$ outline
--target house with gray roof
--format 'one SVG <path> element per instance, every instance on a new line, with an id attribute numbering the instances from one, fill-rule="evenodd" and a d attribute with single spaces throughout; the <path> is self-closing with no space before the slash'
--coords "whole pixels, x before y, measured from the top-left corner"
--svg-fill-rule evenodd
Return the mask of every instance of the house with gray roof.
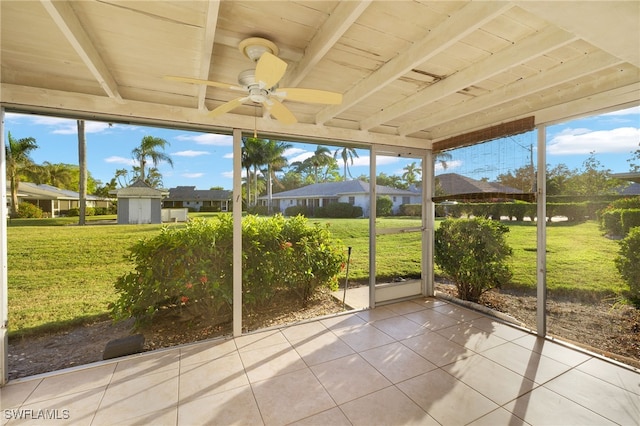
<path id="1" fill-rule="evenodd" d="M 455 173 L 446 173 L 435 176 L 438 185 L 440 189 L 445 195 L 434 197 L 433 201 L 437 202 L 441 201 L 457 199 L 468 200 L 508 199 L 517 199 L 528 200 L 532 195 L 519 189 L 507 186 L 496 182 L 480 181 Z"/>
<path id="2" fill-rule="evenodd" d="M 38 184 L 30 182 L 19 182 L 18 189 L 18 203 L 27 202 L 35 205 L 41 209 L 46 216 L 51 217 L 56 217 L 65 215 L 67 211 L 73 208 L 79 208 L 79 203 L 80 195 L 78 192 L 59 188 L 46 184 Z M 112 200 L 92 195 L 86 195 L 86 207 L 110 207 Z M 7 183 L 7 205 L 11 206 L 11 195 L 9 186 Z"/>
<path id="3" fill-rule="evenodd" d="M 370 186 L 369 182 L 357 180 L 317 183 L 287 191 L 272 194 L 273 206 L 283 212 L 290 206 L 304 206 L 311 210 L 336 202 L 345 203 L 361 207 L 365 218 L 369 216 L 370 211 L 369 194 Z M 393 203 L 393 213 L 397 214 L 402 204 L 421 204 L 421 194 L 414 192 L 380 185 L 376 185 L 376 192 L 378 196 L 389 196 Z M 262 195 L 259 199 L 263 205 L 267 205 L 267 197 Z"/>
<path id="4" fill-rule="evenodd" d="M 224 190 L 197 190 L 195 186 L 177 186 L 179 187 L 169 189 L 169 195 L 163 201 L 163 208 L 187 208 L 192 211 L 218 211 L 225 212 L 230 210 L 230 205 L 232 198 L 232 191 Z"/>

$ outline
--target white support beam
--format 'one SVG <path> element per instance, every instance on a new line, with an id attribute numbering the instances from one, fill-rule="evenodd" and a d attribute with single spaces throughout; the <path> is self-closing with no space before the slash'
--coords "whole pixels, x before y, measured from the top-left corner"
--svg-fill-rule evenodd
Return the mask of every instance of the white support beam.
<path id="1" fill-rule="evenodd" d="M 523 63 L 530 59 L 540 56 L 550 51 L 575 40 L 575 36 L 562 30 L 552 27 L 547 27 L 546 29 L 536 34 L 510 46 L 485 59 L 470 66 L 444 79 L 405 99 L 362 121 L 359 128 L 366 130 L 393 119 L 397 117 L 434 102 Z"/>
<path id="2" fill-rule="evenodd" d="M 435 221 L 435 206 L 432 200 L 435 188 L 435 163 L 432 150 L 428 150 L 423 157 L 422 172 L 422 195 L 422 222 L 423 226 L 422 239 L 422 268 L 423 296 L 432 297 L 435 295 L 434 274 L 434 243 Z"/>
<path id="3" fill-rule="evenodd" d="M 0 148 L 0 246 L 0 387 L 7 383 L 8 379 L 8 272 L 7 239 L 7 219 L 8 215 L 7 204 L 7 193 L 6 188 L 7 184 L 6 175 L 5 133 L 4 116 L 4 108 L 0 107 L 0 144 L 3 148 Z"/>
<path id="4" fill-rule="evenodd" d="M 382 66 L 367 78 L 343 95 L 343 104 L 329 106 L 320 111 L 316 116 L 316 123 L 322 124 L 361 101 L 379 89 L 391 83 L 417 66 L 440 53 L 511 7 L 508 2 L 471 2 L 466 6 L 432 31 L 428 36 L 411 46 L 404 52 Z"/>
<path id="5" fill-rule="evenodd" d="M 399 135 L 407 135 L 445 123 L 458 120 L 468 115 L 485 110 L 489 110 L 501 104 L 514 101 L 525 96 L 574 80 L 586 75 L 620 64 L 620 60 L 604 52 L 599 51 L 592 54 L 584 55 L 571 61 L 564 62 L 546 73 L 540 73 L 528 78 L 519 80 L 513 83 L 492 91 L 485 95 L 472 98 L 466 101 L 448 108 L 443 108 L 428 116 L 402 125 L 399 129 Z"/>
<path id="6" fill-rule="evenodd" d="M 208 1 L 208 6 L 206 12 L 204 35 L 199 55 L 200 61 L 200 65 L 199 74 L 197 78 L 205 80 L 209 80 L 209 75 L 216 31 L 220 4 L 219 0 Z M 198 87 L 198 110 L 205 110 L 205 103 L 207 88 L 204 84 Z"/>
<path id="7" fill-rule="evenodd" d="M 240 129 L 233 129 L 233 200 L 232 204 L 233 238 L 232 252 L 233 266 L 233 299 L 232 303 L 233 309 L 233 326 L 233 336 L 238 338 L 242 333 L 242 227 L 242 180 L 241 176 L 242 166 L 241 161 L 242 155 L 241 151 L 242 147 L 242 133 Z"/>
<path id="8" fill-rule="evenodd" d="M 370 158 L 369 209 L 369 308 L 372 309 L 376 307 L 375 297 L 376 287 L 376 277 L 377 271 L 376 266 L 377 248 L 376 211 L 377 205 L 376 200 L 377 196 L 376 189 L 376 179 L 377 173 L 376 164 L 377 150 L 375 145 L 370 148 Z"/>
<path id="9" fill-rule="evenodd" d="M 317 64 L 369 6 L 373 0 L 362 0 L 360 1 L 347 1 L 339 2 L 327 20 L 317 32 L 315 36 L 308 45 L 305 51 L 303 58 L 290 70 L 289 74 L 281 85 L 283 87 L 296 87 L 312 69 Z"/>
<path id="10" fill-rule="evenodd" d="M 117 84 L 104 61 L 92 42 L 72 8 L 71 2 L 63 1 L 41 0 L 42 4 L 65 37 L 69 42 L 108 96 L 120 102 L 122 101 Z"/>
<path id="11" fill-rule="evenodd" d="M 219 130 L 229 132 L 233 127 L 253 132 L 255 125 L 258 132 L 276 137 L 317 140 L 324 139 L 351 143 L 376 144 L 423 149 L 431 149 L 430 140 L 385 134 L 379 134 L 356 130 L 301 123 L 289 125 L 283 125 L 276 120 L 231 114 L 212 119 L 205 113 L 193 108 L 148 103 L 128 100 L 122 105 L 106 97 L 14 85 L 0 83 L 1 102 L 7 108 L 38 113 L 58 114 L 75 118 L 98 119 L 115 122 L 134 122 L 138 124 L 158 124 L 209 131 Z M 66 109 L 66 105 L 73 105 L 74 109 Z"/>
<path id="12" fill-rule="evenodd" d="M 640 90 L 640 83 L 636 83 L 638 77 L 620 72 L 620 76 L 610 76 L 555 92 L 546 96 L 537 104 L 535 110 L 525 101 L 506 103 L 492 109 L 484 114 L 476 114 L 457 121 L 445 124 L 431 129 L 431 135 L 434 141 L 480 129 L 499 123 L 534 115 L 538 124 L 551 122 L 566 121 L 572 118 L 630 102 L 637 101 Z"/>
<path id="13" fill-rule="evenodd" d="M 539 126 L 537 137 L 537 189 L 536 193 L 537 209 L 537 298 L 536 329 L 537 335 L 542 337 L 546 336 L 546 299 L 547 295 L 546 276 L 546 170 L 546 126 Z"/>

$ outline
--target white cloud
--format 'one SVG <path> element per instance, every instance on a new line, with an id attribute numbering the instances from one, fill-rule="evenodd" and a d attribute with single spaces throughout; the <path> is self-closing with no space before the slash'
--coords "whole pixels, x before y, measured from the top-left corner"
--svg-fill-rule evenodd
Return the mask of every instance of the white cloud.
<path id="1" fill-rule="evenodd" d="M 23 114 L 7 113 L 5 117 L 13 122 L 27 122 L 28 124 L 47 127 L 49 132 L 53 134 L 73 134 L 73 135 L 77 134 L 77 120 L 73 119 L 45 116 Z M 105 122 L 85 121 L 85 133 L 87 134 L 104 132 L 111 128 L 110 124 Z"/>
<path id="2" fill-rule="evenodd" d="M 221 175 L 222 176 L 225 178 L 229 179 L 233 179 L 233 171 L 228 171 L 226 172 L 222 172 Z M 241 173 L 241 177 L 244 178 L 246 177 L 246 169 L 242 169 Z"/>
<path id="3" fill-rule="evenodd" d="M 180 151 L 172 153 L 171 155 L 175 156 L 186 157 L 196 157 L 206 155 L 210 155 L 210 153 L 206 151 L 184 150 L 186 151 Z"/>
<path id="4" fill-rule="evenodd" d="M 222 158 L 229 159 L 233 159 L 233 152 L 225 154 L 224 154 Z"/>
<path id="5" fill-rule="evenodd" d="M 590 154 L 592 151 L 598 154 L 611 153 L 629 153 L 637 148 L 640 137 L 640 128 L 630 127 L 621 127 L 610 130 L 584 131 L 588 129 L 566 129 L 553 137 L 549 142 L 547 146 L 547 153 L 550 155 L 561 155 Z"/>
<path id="6" fill-rule="evenodd" d="M 440 161 L 436 162 L 435 167 L 435 172 L 450 172 L 453 170 L 458 169 L 462 166 L 463 162 L 460 160 L 454 160 L 450 161 L 446 161 L 447 168 L 445 169 Z"/>
<path id="7" fill-rule="evenodd" d="M 130 158 L 128 158 L 117 156 L 111 156 L 104 159 L 105 162 L 113 164 L 120 164 L 128 166 L 134 166 L 138 164 L 137 161 Z"/>
<path id="8" fill-rule="evenodd" d="M 184 173 L 180 175 L 181 177 L 193 179 L 194 178 L 199 178 L 205 175 L 203 174 L 205 173 Z"/>
<path id="9" fill-rule="evenodd" d="M 178 135 L 175 139 L 183 141 L 191 141 L 201 145 L 222 146 L 233 146 L 233 140 L 232 136 L 226 135 L 215 134 L 205 133 L 207 134 L 187 135 Z"/>
<path id="10" fill-rule="evenodd" d="M 602 114 L 602 116 L 618 116 L 635 115 L 639 115 L 640 113 L 640 106 L 636 106 L 631 108 L 610 112 L 611 113 Z"/>

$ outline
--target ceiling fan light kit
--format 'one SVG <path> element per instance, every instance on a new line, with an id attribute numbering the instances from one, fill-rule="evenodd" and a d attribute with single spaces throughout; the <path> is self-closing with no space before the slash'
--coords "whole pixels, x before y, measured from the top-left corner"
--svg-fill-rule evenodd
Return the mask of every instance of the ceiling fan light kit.
<path id="1" fill-rule="evenodd" d="M 239 50 L 248 58 L 256 63 L 255 69 L 250 69 L 240 72 L 238 79 L 239 86 L 213 81 L 183 77 L 167 76 L 166 79 L 194 84 L 201 84 L 229 90 L 239 90 L 247 94 L 222 104 L 208 113 L 210 117 L 216 117 L 237 108 L 245 102 L 250 101 L 255 104 L 259 104 L 277 120 L 284 124 L 293 124 L 298 121 L 293 114 L 281 101 L 285 100 L 321 104 L 342 104 L 342 94 L 322 90 L 298 88 L 278 88 L 278 83 L 285 74 L 288 64 L 276 56 L 280 50 L 274 43 L 266 39 L 258 37 L 251 37 L 239 42 Z"/>

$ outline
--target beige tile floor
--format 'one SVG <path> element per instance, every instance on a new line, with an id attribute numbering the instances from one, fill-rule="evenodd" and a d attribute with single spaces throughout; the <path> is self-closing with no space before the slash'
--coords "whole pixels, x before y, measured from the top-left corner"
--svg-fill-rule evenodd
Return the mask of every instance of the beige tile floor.
<path id="1" fill-rule="evenodd" d="M 225 340 L 216 340 L 99 363 L 82 368 L 18 380 L 0 389 L 1 424 L 146 425 L 234 425 L 402 425 L 406 424 L 443 425 L 598 425 L 615 424 L 632 425 L 640 423 L 640 373 L 555 342 L 544 340 L 479 313 L 437 299 L 421 298 L 287 327 Z"/>

